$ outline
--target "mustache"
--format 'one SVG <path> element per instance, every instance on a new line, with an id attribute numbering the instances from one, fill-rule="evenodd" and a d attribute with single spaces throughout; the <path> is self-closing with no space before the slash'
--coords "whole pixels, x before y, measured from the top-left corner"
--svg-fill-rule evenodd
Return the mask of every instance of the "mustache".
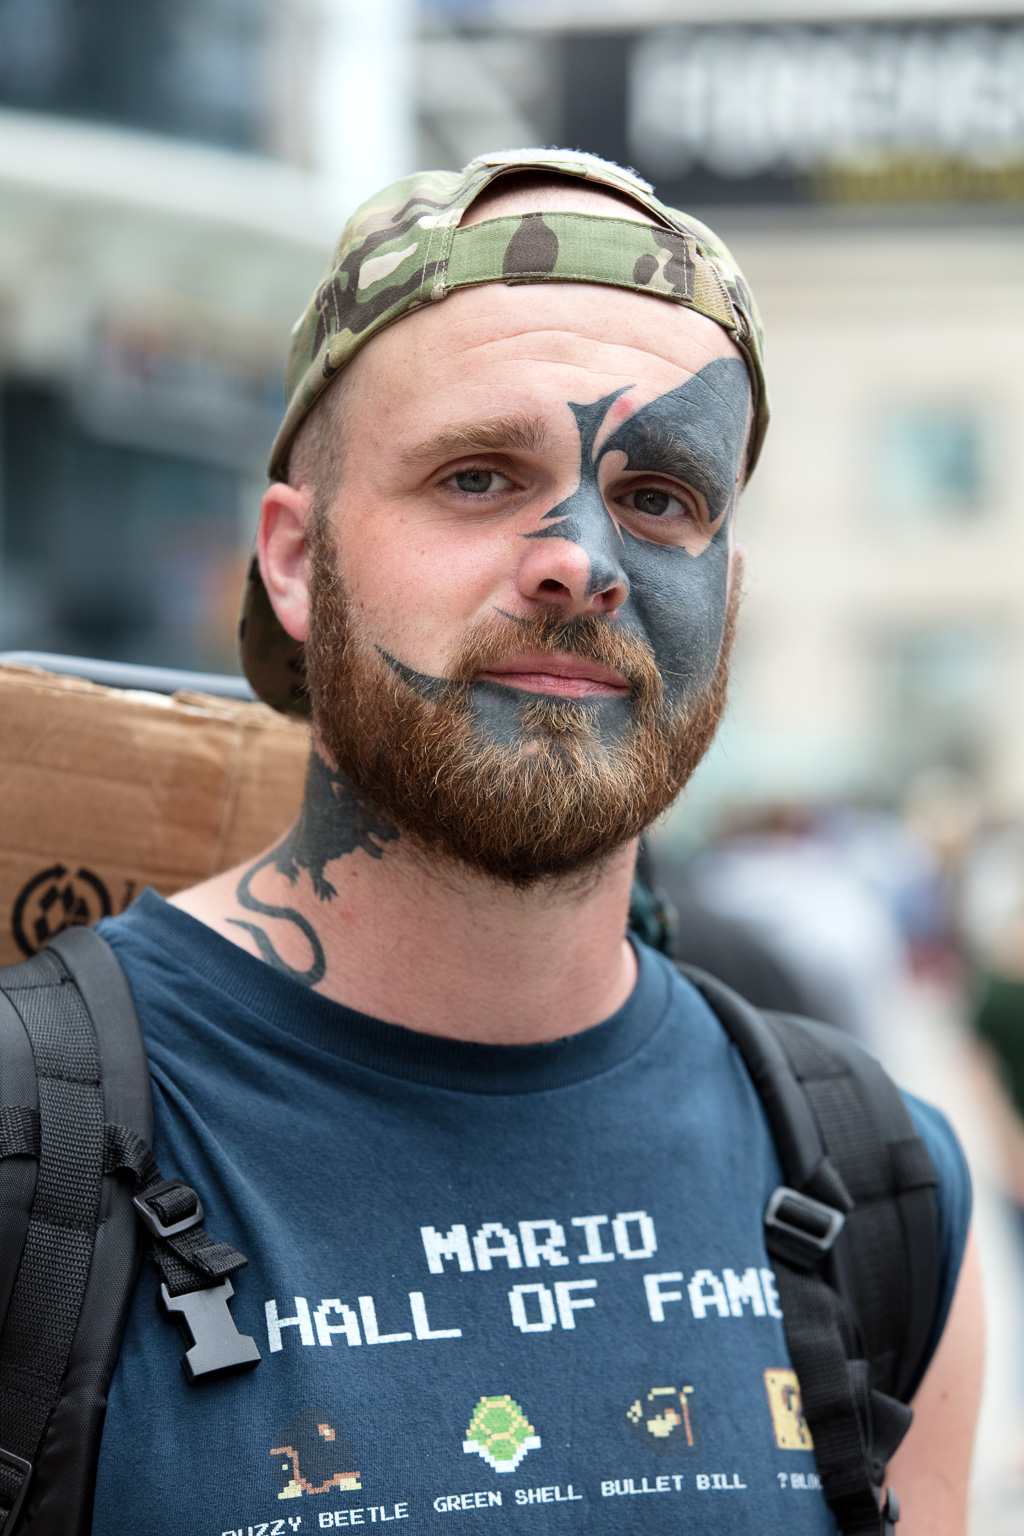
<path id="1" fill-rule="evenodd" d="M 494 614 L 470 630 L 446 673 L 448 704 L 468 695 L 472 683 L 479 673 L 526 651 L 543 655 L 565 654 L 593 662 L 621 674 L 628 681 L 634 706 L 653 707 L 661 703 L 663 692 L 662 679 L 649 642 L 639 634 L 622 630 L 616 621 L 588 615 L 568 619 L 552 610 L 518 620 Z"/>

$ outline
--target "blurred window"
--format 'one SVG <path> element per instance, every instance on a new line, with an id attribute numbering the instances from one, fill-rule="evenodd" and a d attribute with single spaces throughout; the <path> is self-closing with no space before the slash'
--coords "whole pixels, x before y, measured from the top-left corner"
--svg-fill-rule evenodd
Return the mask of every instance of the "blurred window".
<path id="1" fill-rule="evenodd" d="M 102 441 L 93 435 L 62 395 L 12 380 L 0 393 L 0 486 L 3 514 L 0 524 L 0 649 L 37 649 L 170 666 L 238 672 L 235 625 L 247 552 L 258 509 L 242 507 L 249 479 L 236 470 L 180 455 Z"/>
<path id="2" fill-rule="evenodd" d="M 876 502 L 887 516 L 908 524 L 955 521 L 969 518 L 984 509 L 989 494 L 988 431 L 980 410 L 973 405 L 929 404 L 896 406 L 875 422 L 871 470 Z"/>
<path id="3" fill-rule="evenodd" d="M 72 8 L 68 0 L 0 0 L 0 98 L 27 105 L 54 97 L 67 73 L 73 49 Z"/>
<path id="4" fill-rule="evenodd" d="M 0 0 L 0 104 L 148 129 L 245 150 L 260 148 L 266 136 L 269 0 Z"/>
<path id="5" fill-rule="evenodd" d="M 988 731 L 999 685 L 1000 633 L 993 625 L 967 620 L 960 622 L 927 624 L 891 635 L 883 650 L 883 666 L 889 677 L 890 735 L 896 773 L 902 774 L 937 764 L 974 774 L 985 757 Z"/>
<path id="6" fill-rule="evenodd" d="M 940 624 L 904 633 L 897 641 L 894 649 L 899 687 L 899 704 L 917 713 L 962 715 L 975 712 L 989 693 L 996 638 L 987 626 L 966 624 Z"/>
<path id="7" fill-rule="evenodd" d="M 124 315 L 97 324 L 88 361 L 79 371 L 73 387 L 74 408 L 84 427 L 100 439 L 259 473 L 286 406 L 278 346 L 271 349 L 257 328 L 230 327 L 224 316 L 181 308 L 176 317 Z"/>

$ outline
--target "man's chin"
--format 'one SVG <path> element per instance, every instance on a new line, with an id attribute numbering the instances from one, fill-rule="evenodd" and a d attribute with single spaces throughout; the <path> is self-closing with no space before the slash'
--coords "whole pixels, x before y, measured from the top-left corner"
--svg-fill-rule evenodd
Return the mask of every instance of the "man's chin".
<path id="1" fill-rule="evenodd" d="M 539 696 L 532 700 L 514 737 L 501 740 L 463 712 L 417 700 L 411 709 L 399 705 L 400 729 L 389 728 L 377 712 L 386 708 L 384 699 L 374 700 L 379 727 L 370 737 L 323 728 L 324 746 L 360 792 L 396 825 L 419 860 L 445 863 L 522 890 L 545 883 L 583 881 L 636 839 L 675 799 L 707 746 L 709 721 L 695 740 L 687 730 L 682 744 L 650 721 L 646 729 L 603 731 L 595 726 L 593 710 Z"/>
<path id="2" fill-rule="evenodd" d="M 637 837 L 673 803 L 708 748 L 720 718 L 724 694 L 711 693 L 681 720 L 667 722 L 657 713 L 634 719 L 627 701 L 609 701 L 623 717 L 613 726 L 591 702 L 531 696 L 513 731 L 505 717 L 496 723 L 460 706 L 425 700 L 369 666 L 350 668 L 334 698 L 316 697 L 315 725 L 327 753 L 364 797 L 397 826 L 417 858 L 454 865 L 517 888 L 584 879 Z"/>
<path id="3" fill-rule="evenodd" d="M 452 847 L 446 838 L 439 836 L 429 841 L 411 830 L 402 829 L 405 850 L 414 864 L 430 876 L 455 889 L 490 887 L 519 892 L 542 893 L 546 890 L 562 895 L 588 892 L 598 883 L 620 855 L 635 846 L 635 837 L 609 848 L 595 850 L 586 857 L 554 854 L 539 859 L 535 850 L 523 849 L 487 848 L 470 851 L 461 846 Z"/>
<path id="4" fill-rule="evenodd" d="M 533 757 L 544 747 L 573 743 L 594 764 L 608 759 L 636 726 L 635 703 L 629 694 L 606 694 L 566 696 L 519 688 L 495 681 L 481 680 L 472 684 L 472 709 L 476 733 L 497 745 L 517 752 L 523 757 Z"/>

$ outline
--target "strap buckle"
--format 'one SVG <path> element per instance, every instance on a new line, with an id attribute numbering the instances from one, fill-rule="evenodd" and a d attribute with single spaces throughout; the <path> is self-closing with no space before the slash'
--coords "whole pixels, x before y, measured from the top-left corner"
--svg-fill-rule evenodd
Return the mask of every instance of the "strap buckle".
<path id="1" fill-rule="evenodd" d="M 159 1182 L 133 1198 L 133 1204 L 142 1221 L 152 1236 L 165 1240 L 189 1230 L 201 1224 L 204 1220 L 205 1212 L 198 1194 L 182 1181 L 172 1179 Z M 153 1199 L 176 1189 L 186 1190 L 195 1197 L 195 1208 L 193 1213 L 176 1222 L 165 1223 L 149 1203 Z"/>
<path id="2" fill-rule="evenodd" d="M 895 1527 L 900 1518 L 900 1506 L 899 1501 L 893 1489 L 889 1486 L 886 1490 L 886 1497 L 881 1509 L 882 1525 L 884 1536 L 896 1536 Z"/>
<path id="3" fill-rule="evenodd" d="M 168 1316 L 175 1315 L 191 1346 L 181 1360 L 187 1380 L 194 1383 L 199 1377 L 224 1375 L 254 1366 L 260 1362 L 260 1352 L 252 1336 L 240 1334 L 227 1303 L 235 1291 L 229 1278 L 218 1285 L 172 1297 L 165 1282 L 160 1285 L 160 1298 Z"/>
<path id="4" fill-rule="evenodd" d="M 27 1493 L 33 1470 L 32 1463 L 0 1447 L 0 1462 L 22 1475 L 22 1482 L 13 1504 L 0 1532 L 0 1536 L 12 1536 Z"/>
<path id="5" fill-rule="evenodd" d="M 778 1186 L 770 1196 L 764 1218 L 765 1226 L 804 1251 L 810 1248 L 813 1259 L 820 1258 L 832 1248 L 846 1221 L 845 1212 L 786 1186 Z"/>

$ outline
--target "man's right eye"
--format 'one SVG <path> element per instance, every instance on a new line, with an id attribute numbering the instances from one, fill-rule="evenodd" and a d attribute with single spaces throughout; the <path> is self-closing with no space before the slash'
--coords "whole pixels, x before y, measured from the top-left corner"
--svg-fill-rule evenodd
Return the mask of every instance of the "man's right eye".
<path id="1" fill-rule="evenodd" d="M 509 489 L 512 485 L 507 477 L 492 469 L 480 468 L 471 468 L 456 472 L 449 480 L 460 492 L 477 495 Z"/>

